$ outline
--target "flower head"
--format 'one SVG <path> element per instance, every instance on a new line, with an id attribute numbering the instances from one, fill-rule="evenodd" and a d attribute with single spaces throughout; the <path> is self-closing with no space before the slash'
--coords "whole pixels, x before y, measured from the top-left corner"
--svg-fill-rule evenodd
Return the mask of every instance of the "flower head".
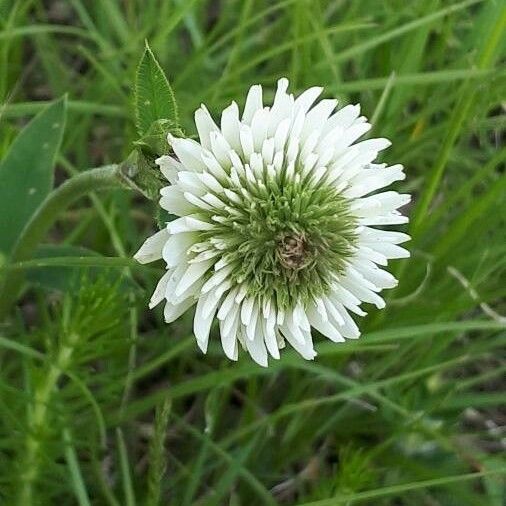
<path id="1" fill-rule="evenodd" d="M 175 156 L 162 156 L 156 161 L 170 184 L 161 191 L 160 207 L 178 217 L 144 243 L 134 258 L 143 263 L 163 258 L 168 268 L 152 295 L 150 308 L 165 300 L 164 318 L 170 323 L 196 303 L 194 331 L 199 347 L 206 352 L 212 320 L 218 319 L 223 350 L 230 359 L 237 359 L 239 346 L 247 350 L 255 361 L 266 367 L 268 355 L 279 359 L 279 351 L 288 342 L 307 360 L 315 357 L 310 327 L 336 342 L 359 337 L 359 330 L 350 314 L 366 315 L 360 306 L 364 301 L 384 308 L 385 302 L 378 294 L 381 290 L 396 286 L 396 278 L 378 266 L 386 266 L 389 259 L 407 257 L 409 252 L 397 245 L 409 239 L 406 234 L 370 227 L 407 223 L 407 219 L 396 210 L 410 201 L 409 196 L 392 191 L 376 192 L 394 181 L 404 179 L 402 165 L 373 164 L 378 152 L 391 145 L 387 139 L 370 139 L 354 143 L 372 127 L 360 113 L 359 105 L 349 105 L 336 111 L 337 100 L 325 99 L 314 105 L 322 89 L 310 88 L 297 97 L 287 93 L 288 81 L 280 78 L 272 107 L 263 106 L 261 86 L 253 86 L 249 91 L 242 116 L 234 102 L 222 112 L 219 128 L 204 106 L 196 111 L 195 119 L 200 141 L 169 136 L 168 140 Z"/>

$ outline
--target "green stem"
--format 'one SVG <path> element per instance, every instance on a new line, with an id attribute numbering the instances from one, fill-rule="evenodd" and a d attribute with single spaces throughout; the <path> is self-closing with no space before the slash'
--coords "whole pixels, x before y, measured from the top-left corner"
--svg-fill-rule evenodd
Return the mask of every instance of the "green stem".
<path id="1" fill-rule="evenodd" d="M 18 490 L 18 504 L 25 506 L 31 505 L 34 501 L 34 485 L 37 479 L 39 471 L 39 460 L 42 437 L 48 424 L 48 408 L 53 394 L 63 373 L 69 366 L 74 349 L 79 340 L 79 335 L 71 334 L 66 342 L 60 349 L 54 361 L 47 368 L 35 390 L 33 406 L 28 410 L 28 429 L 23 454 L 21 473 L 19 477 L 20 483 Z"/>
<path id="2" fill-rule="evenodd" d="M 11 255 L 10 262 L 19 262 L 31 258 L 37 246 L 46 235 L 61 213 L 65 209 L 76 200 L 92 191 L 96 191 L 128 186 L 127 176 L 123 173 L 121 165 L 110 165 L 89 170 L 69 179 L 51 193 L 42 203 L 23 230 Z M 23 279 L 23 271 L 14 271 L 5 272 L 3 281 L 0 286 L 0 321 L 5 317 L 9 309 L 18 296 Z"/>

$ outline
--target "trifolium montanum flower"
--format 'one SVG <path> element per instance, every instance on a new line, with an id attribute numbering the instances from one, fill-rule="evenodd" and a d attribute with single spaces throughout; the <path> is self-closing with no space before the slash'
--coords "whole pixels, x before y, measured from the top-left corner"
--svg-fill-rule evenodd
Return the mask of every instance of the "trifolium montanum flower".
<path id="1" fill-rule="evenodd" d="M 288 343 L 306 359 L 314 359 L 312 327 L 336 343 L 359 337 L 360 331 L 350 313 L 361 316 L 366 314 L 360 306 L 364 301 L 382 309 L 386 305 L 378 292 L 396 286 L 397 280 L 383 268 L 389 260 L 410 256 L 399 244 L 410 239 L 406 234 L 373 227 L 403 224 L 409 220 L 397 210 L 410 201 L 410 196 L 392 191 L 376 191 L 404 178 L 402 165 L 373 164 L 379 152 L 391 144 L 384 138 L 356 141 L 371 128 L 357 105 L 348 105 L 336 111 L 337 99 L 324 99 L 316 102 L 323 88 L 311 87 L 296 98 L 287 92 L 288 79 L 279 80 L 272 106 L 264 106 L 261 85 L 250 87 L 242 116 L 235 101 L 221 113 L 220 127 L 215 122 L 204 105 L 195 112 L 195 121 L 200 140 L 167 137 L 175 156 L 162 156 L 156 161 L 169 184 L 161 190 L 160 206 L 177 217 L 144 243 L 135 257 L 141 264 L 164 258 L 166 269 L 151 298 L 150 308 L 165 300 L 164 319 L 171 323 L 195 304 L 194 333 L 199 347 L 206 353 L 212 321 L 217 318 L 224 354 L 236 361 L 240 348 L 246 349 L 257 363 L 267 367 L 269 355 L 278 360 L 282 348 Z"/>

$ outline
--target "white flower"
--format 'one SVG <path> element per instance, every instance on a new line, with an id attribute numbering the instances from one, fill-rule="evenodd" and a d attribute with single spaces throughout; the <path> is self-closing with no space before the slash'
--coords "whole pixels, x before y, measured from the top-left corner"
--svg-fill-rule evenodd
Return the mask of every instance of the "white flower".
<path id="1" fill-rule="evenodd" d="M 146 241 L 135 256 L 141 264 L 163 258 L 168 268 L 152 295 L 150 308 L 165 300 L 165 320 L 170 323 L 196 303 L 194 331 L 199 347 L 206 353 L 212 320 L 218 318 L 223 352 L 236 361 L 240 344 L 262 366 L 267 366 L 268 354 L 277 359 L 286 341 L 306 359 L 315 358 L 311 327 L 335 342 L 358 338 L 361 333 L 350 314 L 366 315 L 360 306 L 364 301 L 382 309 L 386 304 L 379 294 L 384 289 L 396 286 L 396 278 L 378 266 L 386 266 L 390 259 L 408 257 L 410 253 L 398 245 L 410 238 L 405 234 L 370 227 L 401 224 L 408 221 L 397 209 L 410 201 L 410 196 L 391 191 L 375 192 L 404 177 L 402 165 L 373 164 L 378 152 L 391 145 L 387 139 L 370 139 L 354 143 L 372 127 L 360 113 L 359 105 L 348 105 L 339 110 L 335 99 L 324 99 L 315 104 L 323 88 L 312 87 L 296 98 L 287 92 L 288 79 L 280 79 L 272 106 L 263 106 L 261 85 L 252 86 L 249 91 L 242 116 L 235 101 L 224 110 L 218 128 L 204 105 L 195 112 L 195 119 L 200 141 L 169 136 L 168 141 L 176 156 L 161 156 L 156 163 L 171 184 L 161 190 L 160 207 L 179 217 Z"/>

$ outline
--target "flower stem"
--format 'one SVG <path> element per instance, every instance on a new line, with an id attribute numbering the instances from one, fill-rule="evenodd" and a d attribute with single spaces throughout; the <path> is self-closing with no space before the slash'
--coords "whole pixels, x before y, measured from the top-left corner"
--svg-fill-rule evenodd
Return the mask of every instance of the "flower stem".
<path id="1" fill-rule="evenodd" d="M 22 231 L 10 258 L 10 262 L 19 262 L 31 258 L 37 246 L 47 233 L 63 211 L 76 200 L 92 191 L 96 191 L 121 187 L 133 187 L 128 182 L 128 177 L 123 171 L 121 165 L 114 164 L 85 171 L 69 179 L 48 195 Z M 9 309 L 17 298 L 22 284 L 24 273 L 14 270 L 5 272 L 4 278 L 0 283 L 0 321 L 5 317 Z"/>

